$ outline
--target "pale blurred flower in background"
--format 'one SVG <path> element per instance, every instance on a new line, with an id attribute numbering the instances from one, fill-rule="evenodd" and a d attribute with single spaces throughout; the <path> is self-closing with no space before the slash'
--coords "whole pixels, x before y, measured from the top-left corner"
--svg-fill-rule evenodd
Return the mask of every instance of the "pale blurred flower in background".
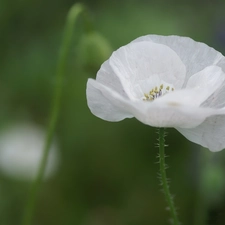
<path id="1" fill-rule="evenodd" d="M 36 176 L 39 165 L 43 151 L 45 140 L 45 130 L 40 127 L 35 125 L 31 123 L 20 123 L 9 127 L 4 130 L 0 131 L 0 170 L 3 174 L 12 178 L 26 180 L 32 180 Z M 54 174 L 58 166 L 59 162 L 59 152 L 57 144 L 54 139 L 49 153 L 48 162 L 46 166 L 44 178 L 48 178 Z"/>

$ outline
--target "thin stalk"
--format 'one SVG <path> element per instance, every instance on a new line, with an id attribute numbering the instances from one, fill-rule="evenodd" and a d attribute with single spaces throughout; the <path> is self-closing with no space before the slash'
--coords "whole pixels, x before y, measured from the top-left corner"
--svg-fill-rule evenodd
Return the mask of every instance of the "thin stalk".
<path id="1" fill-rule="evenodd" d="M 69 52 L 70 46 L 71 45 L 74 26 L 78 16 L 83 12 L 85 8 L 80 4 L 74 4 L 71 8 L 68 14 L 65 27 L 64 36 L 59 55 L 59 59 L 57 67 L 56 76 L 56 83 L 53 95 L 53 99 L 50 114 L 49 124 L 48 126 L 44 149 L 37 175 L 32 184 L 28 198 L 27 204 L 25 208 L 24 216 L 22 221 L 22 225 L 31 225 L 37 200 L 37 196 L 41 185 L 48 157 L 49 152 L 57 122 L 59 115 L 61 103 L 63 84 L 64 77 L 65 73 L 66 63 Z"/>
<path id="2" fill-rule="evenodd" d="M 180 224 L 178 219 L 176 210 L 174 205 L 173 198 L 170 192 L 168 183 L 168 179 L 166 173 L 165 154 L 165 149 L 164 151 L 165 145 L 165 138 L 164 140 L 165 134 L 165 129 L 163 128 L 159 128 L 159 154 L 160 172 L 160 176 L 161 182 L 166 200 L 168 204 L 169 208 L 172 218 L 172 224 L 174 225 L 178 225 Z"/>

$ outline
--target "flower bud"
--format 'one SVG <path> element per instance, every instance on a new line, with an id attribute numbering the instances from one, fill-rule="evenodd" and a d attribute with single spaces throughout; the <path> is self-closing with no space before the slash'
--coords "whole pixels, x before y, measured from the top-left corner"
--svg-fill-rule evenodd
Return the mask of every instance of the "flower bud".
<path id="1" fill-rule="evenodd" d="M 79 44 L 78 45 L 78 60 L 81 65 L 82 66 L 91 71 L 96 71 L 99 69 L 101 64 L 110 56 L 112 52 L 112 48 L 109 42 L 100 34 L 96 32 L 89 32 L 85 34 L 84 34 L 81 39 Z"/>

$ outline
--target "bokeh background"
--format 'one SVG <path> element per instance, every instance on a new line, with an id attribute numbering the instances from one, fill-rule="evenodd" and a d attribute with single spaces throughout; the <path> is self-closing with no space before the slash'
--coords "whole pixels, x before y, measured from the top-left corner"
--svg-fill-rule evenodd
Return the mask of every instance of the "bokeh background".
<path id="1" fill-rule="evenodd" d="M 175 0 L 164 1 L 130 0 L 119 1 L 87 0 L 82 2 L 88 7 L 96 32 L 93 36 L 86 32 L 82 18 L 79 19 L 75 31 L 68 61 L 64 84 L 62 106 L 56 134 L 59 151 L 59 162 L 55 173 L 44 181 L 39 195 L 33 225 L 147 225 L 152 224 L 161 225 L 168 224 L 169 215 L 164 198 L 159 186 L 156 142 L 157 136 L 156 129 L 142 124 L 134 119 L 128 119 L 118 123 L 112 123 L 100 120 L 91 114 L 86 103 L 86 82 L 89 77 L 94 78 L 99 67 L 112 51 L 140 36 L 148 34 L 177 35 L 188 36 L 198 41 L 204 42 L 225 54 L 225 1 L 193 0 L 189 1 Z M 4 129 L 17 123 L 31 123 L 43 127 L 47 126 L 55 78 L 59 49 L 61 44 L 66 15 L 69 9 L 75 2 L 71 0 L 28 0 L 16 1 L 0 0 L 0 129 L 3 134 Z M 200 224 L 201 218 L 205 217 L 208 225 L 223 225 L 225 220 L 225 189 L 224 185 L 225 173 L 225 152 L 211 154 L 207 150 L 189 142 L 174 129 L 167 129 L 168 133 L 166 141 L 169 146 L 166 150 L 169 156 L 166 160 L 169 165 L 168 174 L 172 181 L 170 187 L 175 196 L 175 202 L 178 207 L 178 213 L 183 225 Z M 0 225 L 20 225 L 31 182 L 29 179 L 8 176 L 0 169 Z"/>

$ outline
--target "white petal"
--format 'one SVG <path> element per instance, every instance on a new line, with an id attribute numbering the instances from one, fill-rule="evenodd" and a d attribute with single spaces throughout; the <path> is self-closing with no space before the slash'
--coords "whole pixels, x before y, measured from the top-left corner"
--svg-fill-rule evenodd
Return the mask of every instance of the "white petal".
<path id="1" fill-rule="evenodd" d="M 221 86 L 225 79 L 225 74 L 220 67 L 214 66 L 210 66 L 208 67 L 207 67 L 203 70 L 197 73 L 190 77 L 190 79 L 188 80 L 186 88 L 188 89 L 191 88 L 198 92 L 196 94 L 196 95 L 193 100 L 194 102 L 196 99 L 201 99 L 201 103 L 204 101 L 214 93 Z M 215 95 L 214 98 L 216 97 Z"/>
<path id="2" fill-rule="evenodd" d="M 225 93 L 225 74 L 220 67 L 216 66 L 209 66 L 211 67 L 206 67 L 205 69 L 194 75 L 190 77 L 187 84 L 187 88 L 191 87 L 194 88 L 199 89 L 199 93 L 200 92 L 202 88 L 206 88 L 209 90 L 208 97 L 209 97 L 202 105 L 203 107 L 220 108 L 225 106 L 225 97 L 224 99 Z"/>
<path id="3" fill-rule="evenodd" d="M 224 99 L 225 93 L 225 80 L 218 89 L 203 103 L 202 106 L 207 107 L 216 108 L 220 108 L 225 107 L 225 97 Z"/>
<path id="4" fill-rule="evenodd" d="M 184 65 L 180 59 L 174 51 L 168 47 L 164 45 L 157 44 L 149 42 L 139 42 L 135 43 L 131 43 L 127 45 L 122 47 L 113 53 L 109 60 L 109 64 L 114 72 L 119 78 L 123 86 L 125 91 L 131 100 L 136 98 L 135 94 L 134 87 L 138 82 L 142 80 L 146 80 L 152 76 L 158 75 L 160 79 L 164 80 L 165 82 L 173 84 L 177 88 L 181 88 L 182 84 L 183 84 L 186 71 Z"/>
<path id="5" fill-rule="evenodd" d="M 147 106 L 146 104 L 147 109 L 140 105 L 136 107 L 138 108 L 133 112 L 136 118 L 142 122 L 148 125 L 156 127 L 174 127 L 191 128 L 195 127 L 199 125 L 208 117 L 212 115 L 221 114 L 225 114 L 225 110 L 196 107 L 197 106 L 181 105 L 177 104 L 177 102 L 158 101 L 154 101 L 151 105 Z"/>
<path id="6" fill-rule="evenodd" d="M 154 102 L 158 102 L 165 105 L 187 106 L 190 107 L 198 107 L 210 96 L 212 92 L 211 89 L 207 88 L 200 88 L 202 89 L 194 88 L 184 89 L 168 93 L 161 97 L 154 100 Z"/>
<path id="7" fill-rule="evenodd" d="M 98 117 L 105 120 L 110 121 L 119 121 L 124 119 L 125 118 L 129 118 L 133 117 L 125 108 L 124 110 L 124 106 L 118 99 L 118 98 L 113 96 L 114 94 L 119 96 L 119 94 L 110 89 L 96 81 L 92 79 L 88 79 L 86 93 L 88 106 L 93 114 Z M 107 97 L 105 96 L 111 96 L 110 101 Z M 115 104 L 113 103 L 116 102 Z"/>
<path id="8" fill-rule="evenodd" d="M 111 89 L 101 84 L 94 80 L 90 79 L 89 78 L 87 86 L 87 95 L 88 105 L 94 115 L 108 121 L 118 121 L 127 118 L 136 117 L 140 121 L 148 125 L 158 127 L 177 127 L 188 128 L 195 127 L 202 123 L 206 118 L 214 114 L 225 113 L 218 110 L 207 108 L 203 108 L 187 105 L 178 105 L 173 102 L 169 101 L 168 97 L 163 100 L 159 100 L 164 98 L 164 96 L 152 102 L 139 101 L 135 102 L 124 98 L 117 93 Z"/>
<path id="9" fill-rule="evenodd" d="M 148 41 L 166 45 L 167 46 L 174 50 L 181 59 L 184 64 L 185 64 L 187 73 L 186 76 L 186 83 L 189 78 L 192 75 L 202 70 L 206 67 L 212 65 L 216 65 L 222 68 L 222 69 L 225 73 L 225 57 L 219 52 L 205 44 L 200 42 L 197 42 L 192 39 L 187 37 L 173 36 L 150 35 L 146 35 L 139 38 L 138 38 L 132 42 L 135 42 Z"/>
<path id="10" fill-rule="evenodd" d="M 189 140 L 193 142 L 203 146 L 214 152 L 219 151 L 225 148 L 225 115 L 216 115 L 218 116 L 213 116 L 208 118 L 200 125 L 196 127 L 191 129 L 187 129 L 177 128 L 176 129 L 180 132 Z"/>
<path id="11" fill-rule="evenodd" d="M 127 97 L 127 96 L 124 90 L 120 80 L 118 76 L 116 75 L 112 69 L 112 68 L 109 64 L 109 59 L 102 64 L 100 69 L 97 74 L 96 80 L 106 86 L 110 88 L 115 91 L 121 95 L 125 97 Z"/>
<path id="12" fill-rule="evenodd" d="M 187 84 L 186 88 L 195 88 L 200 89 L 204 88 L 213 89 L 213 93 L 218 87 L 220 87 L 223 82 L 225 79 L 225 74 L 220 67 L 216 66 L 209 66 L 207 67 L 201 71 L 191 76 L 188 81 Z"/>

